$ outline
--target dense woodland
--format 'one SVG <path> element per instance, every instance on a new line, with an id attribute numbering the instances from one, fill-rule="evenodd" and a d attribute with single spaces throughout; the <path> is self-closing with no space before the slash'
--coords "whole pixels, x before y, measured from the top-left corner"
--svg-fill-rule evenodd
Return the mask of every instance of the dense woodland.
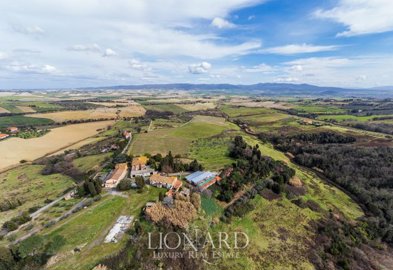
<path id="1" fill-rule="evenodd" d="M 351 139 L 342 139 L 341 135 L 337 135 L 335 140 L 315 140 L 313 135 L 310 139 L 296 140 L 289 138 L 280 141 L 281 143 L 275 145 L 278 149 L 292 153 L 295 156 L 294 161 L 299 164 L 311 168 L 316 168 L 323 173 L 329 179 L 333 181 L 355 196 L 361 204 L 365 206 L 371 215 L 366 218 L 368 225 L 368 232 L 371 238 L 379 238 L 393 246 L 393 149 L 386 147 L 361 147 L 348 143 Z M 326 134 L 320 133 L 321 138 L 325 138 Z"/>
<path id="2" fill-rule="evenodd" d="M 243 188 L 247 185 L 254 185 L 260 182 L 267 177 L 271 177 L 274 182 L 272 189 L 278 193 L 282 190 L 283 185 L 287 183 L 291 177 L 295 176 L 295 171 L 287 166 L 282 161 L 276 161 L 267 156 L 263 156 L 257 145 L 253 147 L 249 146 L 243 139 L 241 136 L 236 136 L 231 146 L 229 155 L 237 161 L 232 165 L 233 169 L 232 173 L 228 176 L 223 178 L 219 183 L 218 187 L 219 193 L 217 197 L 219 200 L 228 202 L 232 200 L 234 194 Z"/>

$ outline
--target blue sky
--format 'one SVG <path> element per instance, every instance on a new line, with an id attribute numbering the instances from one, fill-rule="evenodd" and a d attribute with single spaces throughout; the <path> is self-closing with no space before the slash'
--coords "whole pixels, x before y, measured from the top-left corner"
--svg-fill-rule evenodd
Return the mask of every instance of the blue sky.
<path id="1" fill-rule="evenodd" d="M 357 87 L 371 87 L 393 85 L 393 0 L 224 0 L 111 0 L 56 0 L 5 0 L 0 2 L 2 13 L 0 20 L 0 89 L 15 88 L 59 88 L 132 84 L 187 82 L 194 83 L 222 83 L 251 84 L 261 82 L 277 82 L 306 83 L 328 86 Z"/>

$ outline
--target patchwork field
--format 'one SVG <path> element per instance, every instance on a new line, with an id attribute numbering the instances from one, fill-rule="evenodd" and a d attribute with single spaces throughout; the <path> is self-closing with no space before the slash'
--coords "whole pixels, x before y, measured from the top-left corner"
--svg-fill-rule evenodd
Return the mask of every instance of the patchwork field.
<path id="1" fill-rule="evenodd" d="M 72 187 L 74 183 L 72 179 L 66 176 L 58 174 L 46 175 L 41 175 L 41 172 L 44 166 L 36 165 L 25 165 L 0 174 L 0 196 L 3 201 L 16 199 L 21 201 L 23 204 L 15 209 L 4 212 L 0 212 L 0 225 L 5 221 L 10 219 L 22 211 L 26 211 L 31 207 L 41 205 L 45 205 L 44 201 L 47 199 L 54 199 L 58 197 L 68 188 Z"/>
<path id="2" fill-rule="evenodd" d="M 165 111 L 173 112 L 175 114 L 186 112 L 187 110 L 181 107 L 180 105 L 176 104 L 157 104 L 155 105 L 143 105 L 146 110 Z"/>
<path id="3" fill-rule="evenodd" d="M 71 125 L 52 129 L 49 133 L 41 137 L 26 140 L 19 138 L 11 138 L 0 142 L 0 153 L 2 153 L 2 158 L 0 166 L 0 170 L 4 169 L 10 166 L 18 164 L 20 160 L 32 160 L 70 146 L 80 141 L 97 134 L 99 130 L 106 128 L 109 125 L 113 124 L 113 121 L 103 121 L 101 122 L 97 122 L 81 124 Z"/>
<path id="4" fill-rule="evenodd" d="M 299 112 L 309 113 L 322 114 L 342 114 L 346 112 L 346 110 L 335 106 L 331 106 L 323 105 L 325 106 L 320 105 L 316 105 L 307 104 L 303 105 L 300 105 L 294 106 L 294 109 Z"/>
<path id="5" fill-rule="evenodd" d="M 25 113 L 32 113 L 36 112 L 32 107 L 26 106 L 17 106 L 18 109 Z"/>
<path id="6" fill-rule="evenodd" d="M 393 115 L 377 115 L 361 116 L 351 115 L 345 114 L 343 115 L 322 115 L 317 117 L 317 119 L 326 120 L 334 120 L 339 122 L 341 121 L 345 121 L 349 120 L 363 122 L 370 121 L 377 117 L 388 117 Z"/>
<path id="7" fill-rule="evenodd" d="M 288 109 L 292 108 L 292 104 L 276 101 L 258 101 L 247 99 L 232 99 L 230 103 L 230 104 L 242 106 L 247 107 L 260 107 L 276 109 Z"/>
<path id="8" fill-rule="evenodd" d="M 224 118 L 204 116 L 196 116 L 190 121 L 176 128 L 159 129 L 146 133 L 136 134 L 130 149 L 130 154 L 138 155 L 139 154 L 150 153 L 152 154 L 157 153 L 166 154 L 170 151 L 175 154 L 187 155 L 190 149 L 191 143 L 197 139 L 210 137 L 219 134 L 225 130 L 238 129 L 238 127 L 232 123 L 226 122 Z"/>
<path id="9" fill-rule="evenodd" d="M 3 113 L 8 113 L 10 112 L 6 109 L 2 107 L 0 107 L 0 114 Z"/>
<path id="10" fill-rule="evenodd" d="M 56 122 L 60 122 L 76 120 L 98 119 L 102 119 L 115 118 L 118 116 L 123 117 L 136 117 L 144 115 L 145 110 L 142 106 L 136 105 L 131 106 L 116 108 L 110 108 L 102 107 L 93 110 L 71 111 L 66 111 L 49 113 L 37 114 L 31 116 L 50 119 Z"/>
<path id="11" fill-rule="evenodd" d="M 176 104 L 180 107 L 188 111 L 194 111 L 203 110 L 212 109 L 216 107 L 216 105 L 217 104 L 209 102 L 211 103 L 204 103 L 186 104 Z"/>
<path id="12" fill-rule="evenodd" d="M 277 111 L 267 108 L 255 107 L 235 106 L 228 105 L 220 106 L 220 110 L 226 114 L 230 117 L 248 116 L 253 115 L 266 114 L 270 114 L 277 113 Z"/>
<path id="13" fill-rule="evenodd" d="M 8 116 L 0 117 L 0 128 L 5 128 L 11 126 L 19 126 L 17 127 L 26 126 L 32 126 L 49 125 L 54 123 L 54 121 L 45 118 L 41 118 L 33 116 L 32 117 L 28 117 L 21 115 L 17 115 L 15 116 Z"/>

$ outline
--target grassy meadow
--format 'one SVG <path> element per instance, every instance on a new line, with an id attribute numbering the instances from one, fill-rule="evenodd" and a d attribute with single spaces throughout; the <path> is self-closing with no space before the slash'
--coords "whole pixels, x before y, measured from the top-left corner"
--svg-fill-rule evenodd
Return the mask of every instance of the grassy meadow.
<path id="1" fill-rule="evenodd" d="M 149 153 L 153 154 L 156 153 L 167 154 L 170 150 L 174 154 L 188 155 L 192 142 L 201 138 L 207 138 L 221 133 L 227 130 L 236 130 L 239 128 L 232 123 L 226 122 L 224 118 L 205 116 L 196 116 L 190 121 L 176 128 L 166 128 L 154 130 L 147 133 L 136 134 L 130 148 L 130 154 L 138 155 L 139 154 Z"/>
<path id="2" fill-rule="evenodd" d="M 45 199 L 55 199 L 62 195 L 65 190 L 75 185 L 74 182 L 70 177 L 59 174 L 45 175 L 41 175 L 41 172 L 44 166 L 38 165 L 25 165 L 0 174 L 0 196 L 2 200 L 15 199 L 20 200 L 23 204 L 15 209 L 4 212 L 0 212 L 0 224 L 12 218 L 22 211 L 27 211 L 30 207 L 42 205 L 43 207 Z"/>
<path id="3" fill-rule="evenodd" d="M 98 261 L 104 257 L 117 252 L 125 245 L 128 235 L 124 235 L 123 239 L 117 243 L 102 243 L 105 237 L 120 215 L 132 215 L 137 219 L 142 207 L 149 201 L 156 201 L 158 198 L 158 194 L 165 189 L 150 187 L 146 187 L 141 194 L 133 190 L 126 193 L 129 196 L 126 198 L 118 196 L 104 195 L 102 199 L 86 209 L 84 209 L 65 220 L 57 224 L 52 228 L 44 230 L 41 234 L 49 238 L 59 235 L 63 236 L 66 240 L 65 244 L 61 249 L 58 255 L 59 259 L 58 263 L 52 265 L 47 269 L 66 270 L 70 269 L 81 270 L 90 269 L 94 267 Z M 77 253 L 71 253 L 75 247 L 80 247 L 81 252 Z"/>
<path id="4" fill-rule="evenodd" d="M 49 119 L 37 117 L 28 117 L 21 115 L 17 115 L 15 116 L 8 116 L 0 117 L 0 128 L 5 128 L 11 126 L 15 126 L 19 127 L 23 126 L 37 126 L 50 125 L 54 123 L 55 122 Z"/>

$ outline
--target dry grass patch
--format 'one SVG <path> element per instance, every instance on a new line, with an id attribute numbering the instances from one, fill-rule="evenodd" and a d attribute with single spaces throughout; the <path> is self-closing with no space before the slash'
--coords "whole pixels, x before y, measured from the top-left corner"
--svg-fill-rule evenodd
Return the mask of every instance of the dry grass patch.
<path id="1" fill-rule="evenodd" d="M 32 113 L 36 112 L 34 109 L 28 106 L 15 106 L 24 113 Z"/>
<path id="2" fill-rule="evenodd" d="M 293 107 L 290 104 L 282 102 L 274 101 L 257 101 L 249 99 L 233 99 L 230 104 L 235 105 L 249 107 L 259 107 L 275 109 L 289 109 Z"/>
<path id="3" fill-rule="evenodd" d="M 184 109 L 189 111 L 193 111 L 204 110 L 211 109 L 215 108 L 216 105 L 214 103 L 208 102 L 210 103 L 204 103 L 186 104 L 178 104 L 178 106 Z"/>
<path id="4" fill-rule="evenodd" d="M 0 107 L 0 113 L 9 113 L 9 111 L 4 108 Z"/>
<path id="5" fill-rule="evenodd" d="M 53 129 L 49 133 L 42 137 L 29 139 L 27 140 L 19 138 L 11 138 L 0 142 L 0 152 L 2 155 L 0 166 L 0 170 L 4 169 L 10 166 L 18 164 L 20 160 L 34 160 L 45 155 L 55 152 L 70 146 L 80 141 L 93 136 L 101 129 L 113 124 L 113 121 L 101 121 L 103 122 L 98 122 L 70 125 Z"/>
<path id="6" fill-rule="evenodd" d="M 121 117 L 136 117 L 144 115 L 145 110 L 142 106 L 138 105 L 132 105 L 127 107 L 115 108 L 109 108 L 105 107 L 99 108 L 93 110 L 73 111 L 68 111 L 48 113 L 39 114 L 35 114 L 34 117 L 39 117 L 51 119 L 57 122 L 62 122 L 72 120 L 80 120 L 97 119 L 101 119 L 116 118 L 118 114 Z"/>

